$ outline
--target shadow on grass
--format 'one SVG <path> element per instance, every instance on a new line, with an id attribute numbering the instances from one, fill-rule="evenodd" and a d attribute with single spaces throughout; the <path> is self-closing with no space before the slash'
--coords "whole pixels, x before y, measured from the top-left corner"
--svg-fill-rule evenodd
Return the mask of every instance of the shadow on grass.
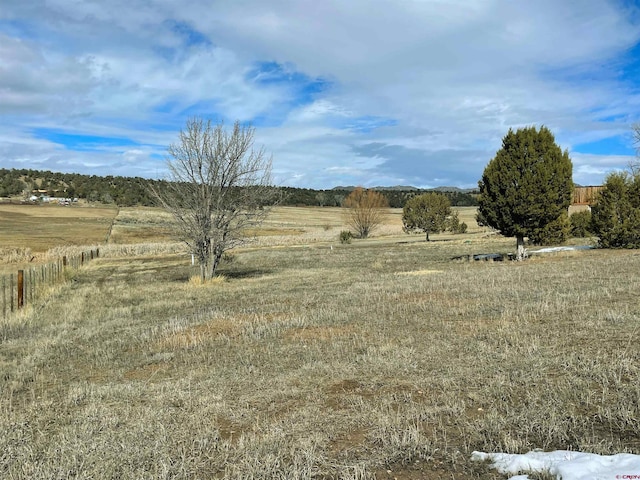
<path id="1" fill-rule="evenodd" d="M 273 270 L 263 269 L 235 269 L 231 270 L 225 269 L 219 269 L 218 273 L 230 279 L 240 279 L 255 278 L 259 277 L 273 273 Z"/>
<path id="2" fill-rule="evenodd" d="M 233 280 L 240 280 L 244 279 L 257 278 L 273 273 L 273 270 L 263 269 L 235 269 L 221 268 L 217 270 L 216 275 L 220 275 Z M 184 283 L 188 283 L 192 277 L 198 277 L 200 274 L 199 269 L 195 268 L 187 271 L 179 271 L 173 272 L 173 275 L 164 276 L 164 279 L 171 282 Z"/>

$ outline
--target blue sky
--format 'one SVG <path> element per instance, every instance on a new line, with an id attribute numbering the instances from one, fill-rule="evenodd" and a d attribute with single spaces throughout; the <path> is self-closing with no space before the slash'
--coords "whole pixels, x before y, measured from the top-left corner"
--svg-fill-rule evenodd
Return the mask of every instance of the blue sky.
<path id="1" fill-rule="evenodd" d="M 640 121 L 640 4 L 621 0 L 401 0 L 242 0 L 193 0 L 186 5 L 176 0 L 112 0 L 105 2 L 81 0 L 2 0 L 0 22 L 0 167 L 159 178 L 165 174 L 165 152 L 189 117 L 198 116 L 232 125 L 235 120 L 256 126 L 256 144 L 272 154 L 274 179 L 277 184 L 313 188 L 330 188 L 337 185 L 390 186 L 394 185 L 475 187 L 488 161 L 493 157 L 509 128 L 546 124 L 573 159 L 575 182 L 585 185 L 600 184 L 608 172 L 625 168 L 636 158 L 631 126 Z"/>

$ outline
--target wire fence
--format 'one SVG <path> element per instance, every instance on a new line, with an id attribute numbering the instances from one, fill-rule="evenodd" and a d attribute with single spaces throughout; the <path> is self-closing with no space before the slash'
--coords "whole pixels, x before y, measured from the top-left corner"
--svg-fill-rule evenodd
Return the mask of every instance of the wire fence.
<path id="1" fill-rule="evenodd" d="M 2 318 L 5 318 L 37 300 L 37 299 L 47 287 L 63 281 L 65 277 L 65 272 L 71 269 L 77 269 L 99 256 L 99 248 L 81 252 L 79 255 L 61 257 L 55 261 L 19 270 L 15 273 L 0 275 L 0 297 Z"/>

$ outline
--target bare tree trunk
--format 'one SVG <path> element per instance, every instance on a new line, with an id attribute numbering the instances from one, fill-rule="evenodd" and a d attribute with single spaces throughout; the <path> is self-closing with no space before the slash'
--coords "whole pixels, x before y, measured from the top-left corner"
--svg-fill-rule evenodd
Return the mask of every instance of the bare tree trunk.
<path id="1" fill-rule="evenodd" d="M 209 278 L 214 278 L 218 267 L 221 261 L 224 250 L 220 245 L 216 245 L 212 247 L 211 261 L 210 274 Z"/>
<path id="2" fill-rule="evenodd" d="M 524 240 L 524 236 L 522 235 L 517 235 L 516 238 L 517 242 L 516 261 L 520 261 L 524 260 L 525 256 Z"/>

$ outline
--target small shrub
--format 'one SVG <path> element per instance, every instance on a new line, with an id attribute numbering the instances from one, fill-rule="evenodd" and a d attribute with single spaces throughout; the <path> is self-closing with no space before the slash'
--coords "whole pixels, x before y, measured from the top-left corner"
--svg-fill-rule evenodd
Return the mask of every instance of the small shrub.
<path id="1" fill-rule="evenodd" d="M 465 222 L 461 222 L 456 225 L 454 230 L 453 231 L 454 234 L 463 234 L 467 232 L 467 228 L 468 228 L 467 224 Z"/>
<path id="2" fill-rule="evenodd" d="M 445 229 L 455 234 L 461 234 L 466 233 L 468 227 L 465 222 L 460 222 L 458 212 L 454 211 L 450 217 L 446 221 L 446 225 Z"/>
<path id="3" fill-rule="evenodd" d="M 341 244 L 350 244 L 353 237 L 353 235 L 351 231 L 347 230 L 344 230 L 340 232 L 339 239 Z"/>
<path id="4" fill-rule="evenodd" d="M 575 212 L 570 215 L 569 219 L 570 223 L 571 235 L 572 237 L 579 238 L 588 237 L 592 235 L 591 227 L 592 217 L 590 210 L 585 210 L 583 211 Z"/>

